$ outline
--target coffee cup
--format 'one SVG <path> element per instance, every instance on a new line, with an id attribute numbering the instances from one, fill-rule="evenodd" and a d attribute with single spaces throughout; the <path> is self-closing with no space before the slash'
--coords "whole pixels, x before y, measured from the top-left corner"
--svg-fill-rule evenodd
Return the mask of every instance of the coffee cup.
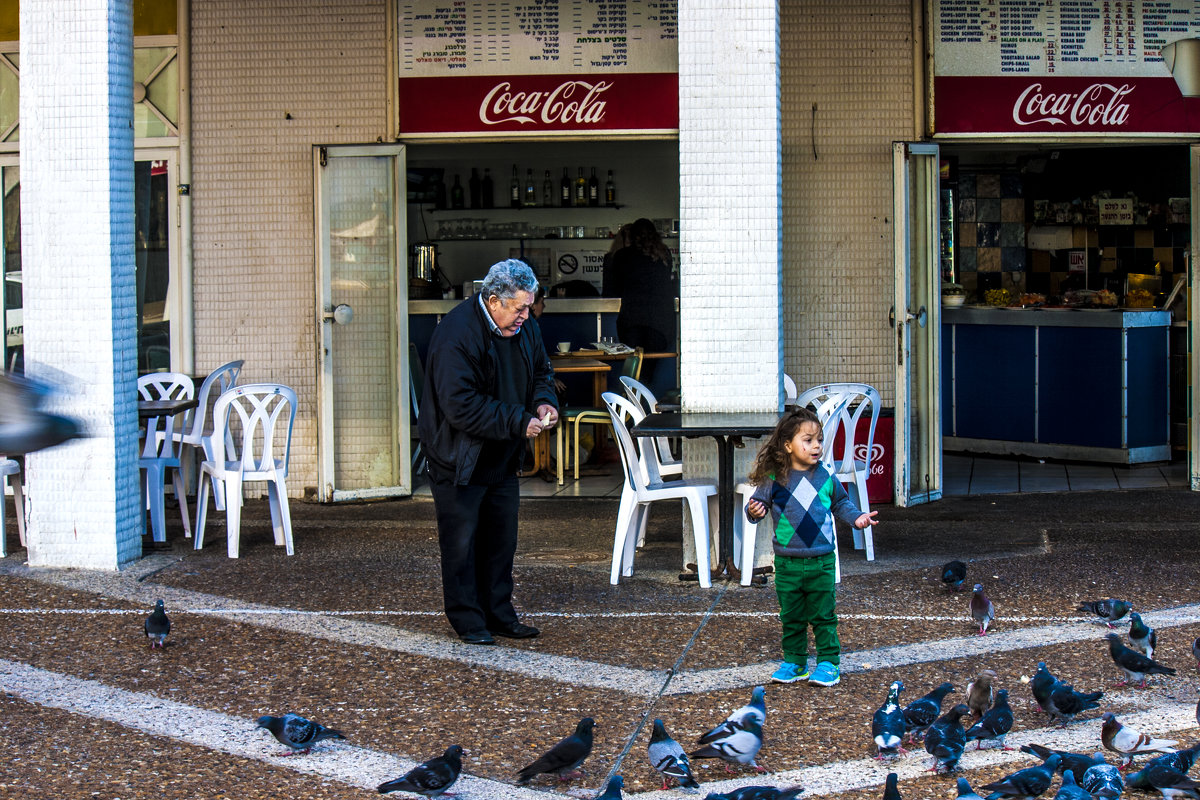
<path id="1" fill-rule="evenodd" d="M 557 343 L 557 349 L 559 353 L 568 353 L 570 349 L 571 343 L 567 341 Z"/>

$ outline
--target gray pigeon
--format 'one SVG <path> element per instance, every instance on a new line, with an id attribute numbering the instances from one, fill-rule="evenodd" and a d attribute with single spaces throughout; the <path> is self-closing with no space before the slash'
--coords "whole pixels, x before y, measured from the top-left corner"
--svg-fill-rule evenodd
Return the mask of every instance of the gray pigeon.
<path id="1" fill-rule="evenodd" d="M 1091 710 L 1099 707 L 1098 701 L 1102 696 L 1104 692 L 1081 693 L 1075 690 L 1071 685 L 1060 682 L 1052 691 L 1050 697 L 1051 714 L 1065 725 L 1073 720 L 1076 715 L 1084 711 Z"/>
<path id="2" fill-rule="evenodd" d="M 1109 633 L 1106 637 L 1109 642 L 1109 649 L 1112 660 L 1126 674 L 1126 680 L 1118 682 L 1116 686 L 1123 686 L 1132 681 L 1136 680 L 1140 681 L 1140 687 L 1145 688 L 1147 676 L 1156 674 L 1175 675 L 1176 669 L 1161 664 L 1131 649 L 1124 645 L 1119 634 Z"/>
<path id="3" fill-rule="evenodd" d="M 282 744 L 291 749 L 281 754 L 286 756 L 295 753 L 306 753 L 316 744 L 325 740 L 347 738 L 339 731 L 330 729 L 296 714 L 288 713 L 280 717 L 265 715 L 257 718 L 256 727 L 266 729 Z"/>
<path id="4" fill-rule="evenodd" d="M 165 611 L 163 599 L 157 599 L 154 608 L 145 621 L 144 626 L 145 635 L 150 641 L 152 649 L 159 647 L 165 648 L 165 641 L 170 631 L 171 623 Z"/>
<path id="5" fill-rule="evenodd" d="M 966 564 L 958 560 L 953 560 L 942 566 L 941 581 L 950 591 L 956 591 L 961 589 L 965 580 L 967 568 Z"/>
<path id="6" fill-rule="evenodd" d="M 1031 800 L 1041 795 L 1051 786 L 1053 775 L 1062 759 L 1056 754 L 1052 754 L 1041 764 L 1021 769 L 999 780 L 981 786 L 980 789 L 990 791 L 987 800 L 999 800 L 1006 798 Z"/>
<path id="7" fill-rule="evenodd" d="M 885 788 L 881 800 L 902 800 L 902 796 L 898 788 L 898 775 L 894 772 L 889 772 L 886 777 L 885 782 Z"/>
<path id="8" fill-rule="evenodd" d="M 1054 800 L 1092 800 L 1092 795 L 1077 784 L 1074 774 L 1069 771 L 1063 774 L 1062 783 L 1058 791 L 1054 796 Z"/>
<path id="9" fill-rule="evenodd" d="M 983 800 L 971 787 L 969 781 L 965 778 L 958 778 L 956 782 L 957 788 L 957 800 Z"/>
<path id="10" fill-rule="evenodd" d="M 648 754 L 651 765 L 663 776 L 663 790 L 668 789 L 668 777 L 677 780 L 680 786 L 697 789 L 699 785 L 691 771 L 687 755 L 677 741 L 668 734 L 661 719 L 655 719 L 653 723 L 653 731 L 648 747 Z"/>
<path id="11" fill-rule="evenodd" d="M 750 702 L 730 713 L 724 722 L 699 737 L 697 744 L 703 745 L 722 738 L 741 729 L 747 721 L 754 720 L 760 727 L 765 724 L 766 711 L 765 706 L 765 687 L 758 686 L 753 689 Z"/>
<path id="12" fill-rule="evenodd" d="M 709 793 L 704 800 L 793 800 L 805 790 L 802 786 L 796 786 L 785 789 L 769 786 L 750 785 L 739 788 L 724 794 L 716 793 Z"/>
<path id="13" fill-rule="evenodd" d="M 1043 711 L 1053 715 L 1053 707 L 1050 703 L 1051 693 L 1062 682 L 1050 672 L 1045 662 L 1038 662 L 1037 669 L 1030 682 L 1030 688 L 1035 700 Z"/>
<path id="14" fill-rule="evenodd" d="M 435 798 L 444 793 L 456 782 L 461 773 L 462 767 L 461 758 L 464 751 L 460 745 L 453 745 L 446 749 L 442 756 L 431 759 L 419 764 L 402 777 L 380 784 L 377 789 L 380 794 L 396 791 L 403 791 L 424 796 L 428 798 Z"/>
<path id="15" fill-rule="evenodd" d="M 1013 725 L 1013 712 L 1008 703 L 1008 691 L 1002 689 L 996 693 L 994 706 L 986 711 L 978 722 L 965 732 L 968 741 L 973 739 L 978 740 L 977 749 L 982 749 L 982 745 L 985 740 L 998 742 L 1003 750 L 1010 750 L 1014 749 L 1004 744 L 1005 737 Z"/>
<path id="16" fill-rule="evenodd" d="M 518 776 L 518 784 L 525 784 L 538 774 L 551 773 L 558 775 L 560 781 L 579 776 L 576 772 L 592 751 L 594 720 L 590 717 L 584 717 L 577 725 L 574 733 L 562 739 L 539 758 L 519 771 Z"/>
<path id="17" fill-rule="evenodd" d="M 754 761 L 762 745 L 762 729 L 758 722 L 748 718 L 740 728 L 720 738 L 715 739 L 689 754 L 693 758 L 719 758 L 727 762 L 727 771 L 732 771 L 728 764 L 738 764 L 753 767 L 759 774 L 767 771 Z"/>
<path id="18" fill-rule="evenodd" d="M 979 627 L 979 635 L 986 635 L 989 624 L 995 619 L 995 610 L 992 602 L 984 593 L 982 584 L 974 584 L 972 596 L 969 605 L 970 614 L 972 618 Z"/>
<path id="19" fill-rule="evenodd" d="M 1197 661 L 1197 669 L 1200 670 L 1200 637 L 1198 637 L 1193 641 L 1191 650 L 1194 657 Z"/>
<path id="20" fill-rule="evenodd" d="M 1109 628 L 1114 627 L 1113 623 L 1122 618 L 1132 610 L 1132 604 L 1127 601 L 1109 598 L 1104 600 L 1083 602 L 1076 607 L 1076 611 L 1088 612 L 1092 613 L 1104 621 Z"/>
<path id="21" fill-rule="evenodd" d="M 1021 751 L 1036 756 L 1044 761 L 1056 753 L 1061 759 L 1058 768 L 1058 773 L 1072 772 L 1077 783 L 1082 784 L 1084 774 L 1092 766 L 1105 763 L 1103 754 L 1099 753 L 1089 755 L 1048 748 L 1042 745 L 1033 743 L 1020 746 Z"/>
<path id="22" fill-rule="evenodd" d="M 1148 780 L 1148 770 L 1151 766 L 1162 764 L 1177 770 L 1182 773 L 1187 774 L 1193 765 L 1200 750 L 1200 741 L 1191 747 L 1182 749 L 1172 753 L 1167 753 L 1156 757 L 1147 762 L 1143 769 L 1127 776 L 1127 784 L 1132 788 L 1149 791 L 1154 788 Z"/>
<path id="23" fill-rule="evenodd" d="M 1087 770 L 1079 782 L 1080 786 L 1095 797 L 1113 800 L 1121 795 L 1126 784 L 1119 768 L 1104 761 L 1102 761 Z M 1097 757 L 1103 758 L 1102 753 L 1095 753 Z"/>
<path id="24" fill-rule="evenodd" d="M 927 752 L 933 757 L 934 761 L 930 771 L 948 773 L 957 770 L 966 742 L 965 732 L 961 724 L 961 718 L 970 712 L 966 704 L 958 704 L 937 719 L 926 731 L 924 745 Z"/>
<path id="25" fill-rule="evenodd" d="M 872 736 L 877 748 L 876 759 L 885 758 L 885 751 L 888 756 L 894 756 L 906 751 L 901 747 L 906 728 L 905 716 L 899 705 L 899 695 L 905 686 L 898 680 L 891 684 L 884 704 L 875 711 L 872 721 Z"/>
<path id="26" fill-rule="evenodd" d="M 1182 772 L 1166 764 L 1159 763 L 1152 765 L 1148 765 L 1145 770 L 1148 783 L 1154 788 L 1159 790 L 1164 798 L 1200 798 L 1200 785 L 1195 782 Z"/>
<path id="27" fill-rule="evenodd" d="M 944 682 L 924 696 L 906 706 L 903 711 L 906 723 L 906 731 L 910 741 L 917 741 L 926 731 L 938 718 L 941 713 L 941 706 L 945 696 L 955 687 L 949 682 Z"/>
<path id="28" fill-rule="evenodd" d="M 1152 659 L 1157 645 L 1157 632 L 1144 623 L 1139 613 L 1132 611 L 1130 626 L 1128 634 L 1130 641 L 1136 649 Z"/>
<path id="29" fill-rule="evenodd" d="M 995 690 L 992 682 L 996 677 L 995 670 L 985 669 L 980 672 L 974 680 L 968 682 L 965 702 L 971 710 L 972 715 L 978 718 L 982 716 L 984 712 L 992 706 L 995 696 Z"/>
<path id="30" fill-rule="evenodd" d="M 608 782 L 605 789 L 601 794 L 597 796 L 596 800 L 622 800 L 623 777 L 619 775 L 614 775 Z"/>

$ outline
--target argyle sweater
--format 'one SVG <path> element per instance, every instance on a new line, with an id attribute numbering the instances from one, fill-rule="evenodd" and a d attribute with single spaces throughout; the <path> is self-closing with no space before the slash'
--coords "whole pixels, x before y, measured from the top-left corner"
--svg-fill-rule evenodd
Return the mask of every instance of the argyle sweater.
<path id="1" fill-rule="evenodd" d="M 808 471 L 790 470 L 786 487 L 774 479 L 757 487 L 752 497 L 765 503 L 774 524 L 773 549 L 775 554 L 793 557 L 814 557 L 832 552 L 834 548 L 833 516 L 851 526 L 862 513 L 849 498 L 841 484 L 823 465 L 818 464 Z"/>

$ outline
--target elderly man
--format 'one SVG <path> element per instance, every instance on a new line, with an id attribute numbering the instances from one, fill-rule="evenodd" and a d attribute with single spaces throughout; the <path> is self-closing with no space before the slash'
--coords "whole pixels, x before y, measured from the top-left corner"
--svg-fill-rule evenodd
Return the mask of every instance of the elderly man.
<path id="1" fill-rule="evenodd" d="M 512 603 L 512 570 L 517 538 L 519 488 L 516 474 L 527 441 L 558 423 L 553 374 L 536 323 L 527 322 L 539 283 L 526 263 L 511 259 L 492 265 L 478 294 L 459 304 L 443 318 L 431 337 L 418 428 L 425 451 L 438 524 L 445 614 L 462 642 L 480 645 L 495 644 L 494 635 L 515 638 L 536 637 L 540 631 L 519 621 Z"/>

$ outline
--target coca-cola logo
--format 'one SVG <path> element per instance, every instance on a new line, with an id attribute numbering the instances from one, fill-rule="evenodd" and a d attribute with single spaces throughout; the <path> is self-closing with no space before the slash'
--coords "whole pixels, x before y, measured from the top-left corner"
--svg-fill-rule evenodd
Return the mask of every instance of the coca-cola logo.
<path id="1" fill-rule="evenodd" d="M 562 83 L 551 91 L 524 91 L 514 88 L 508 80 L 495 85 L 485 96 L 479 107 L 479 120 L 488 126 L 515 121 L 522 124 L 556 124 L 597 125 L 604 119 L 605 101 L 598 98 L 612 86 L 611 82 L 600 80 L 593 81 L 571 80 Z"/>
<path id="2" fill-rule="evenodd" d="M 1012 117 L 1015 124 L 1024 126 L 1044 123 L 1052 125 L 1119 127 L 1125 124 L 1129 119 L 1130 105 L 1125 99 L 1134 92 L 1136 85 L 1126 84 L 1093 83 L 1081 92 L 1044 92 L 1042 83 L 1033 83 L 1021 92 L 1013 106 Z"/>

